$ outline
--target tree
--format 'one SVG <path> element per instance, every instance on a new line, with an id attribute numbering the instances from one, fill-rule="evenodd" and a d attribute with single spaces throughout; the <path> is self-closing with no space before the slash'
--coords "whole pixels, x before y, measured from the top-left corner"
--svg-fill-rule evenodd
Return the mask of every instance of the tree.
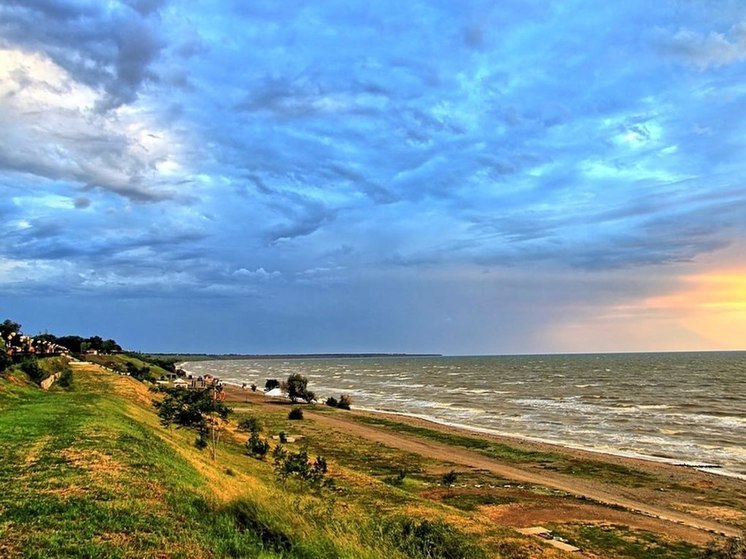
<path id="1" fill-rule="evenodd" d="M 288 396 L 292 402 L 296 402 L 298 399 L 302 399 L 309 403 L 315 399 L 315 394 L 307 389 L 308 379 L 299 373 L 293 373 L 288 378 L 286 382 Z"/>
<path id="2" fill-rule="evenodd" d="M 457 481 L 458 475 L 453 469 L 449 472 L 442 475 L 442 482 L 444 486 L 449 487 L 453 486 L 453 484 Z"/>
<path id="3" fill-rule="evenodd" d="M 331 485 L 332 479 L 325 479 L 327 472 L 327 462 L 323 457 L 317 456 L 313 461 L 309 460 L 308 454 L 306 450 L 300 450 L 295 453 L 290 453 L 286 451 L 282 445 L 277 445 L 273 452 L 273 458 L 275 473 L 283 482 L 289 478 L 295 478 L 303 481 L 316 489 L 326 486 Z"/>
<path id="4" fill-rule="evenodd" d="M 162 400 L 154 402 L 163 426 L 167 427 L 174 424 L 179 428 L 183 427 L 195 429 L 199 435 L 194 444 L 199 448 L 210 447 L 212 459 L 215 459 L 222 428 L 232 410 L 223 404 L 220 397 L 220 390 L 216 387 L 212 386 L 201 390 L 186 390 L 179 388 L 162 388 L 165 396 Z"/>
<path id="5" fill-rule="evenodd" d="M 110 353 L 121 352 L 122 350 L 121 346 L 112 339 L 107 339 L 102 342 L 101 347 L 101 351 L 105 353 Z"/>
<path id="6" fill-rule="evenodd" d="M 721 542 L 715 541 L 710 542 L 702 555 L 702 559 L 746 559 L 746 530 L 739 537 L 730 537 Z"/>
<path id="7" fill-rule="evenodd" d="M 11 366 L 13 362 L 11 357 L 7 355 L 7 354 L 4 350 L 4 348 L 0 348 L 0 373 L 4 372 L 7 369 Z"/>
<path id="8" fill-rule="evenodd" d="M 9 319 L 5 319 L 0 325 L 0 335 L 3 339 L 7 339 L 10 334 L 21 331 L 21 326 L 20 324 Z"/>

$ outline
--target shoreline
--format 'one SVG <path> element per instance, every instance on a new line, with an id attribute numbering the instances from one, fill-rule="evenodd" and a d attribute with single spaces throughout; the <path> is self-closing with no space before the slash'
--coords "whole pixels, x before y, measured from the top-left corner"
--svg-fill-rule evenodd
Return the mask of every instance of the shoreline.
<path id="1" fill-rule="evenodd" d="M 423 414 L 354 406 L 352 412 L 366 415 L 376 415 L 398 420 L 406 419 L 421 423 L 435 430 L 446 430 L 463 435 L 486 436 L 500 443 L 536 446 L 542 450 L 552 449 L 557 452 L 585 454 L 587 459 L 600 458 L 609 461 L 617 459 L 661 465 L 709 474 L 732 480 L 746 481 L 746 474 L 727 470 L 720 464 L 650 455 L 618 449 L 605 449 L 589 447 L 572 443 L 549 440 L 518 433 L 502 432 L 493 429 L 452 422 Z M 285 396 L 269 396 L 259 388 L 256 392 L 246 391 L 250 394 L 272 401 L 284 401 L 291 405 Z M 224 382 L 225 386 L 234 388 L 236 392 L 235 399 L 229 398 L 230 401 L 241 402 L 240 395 L 244 393 L 241 386 L 232 382 Z M 315 405 L 324 406 L 323 402 L 319 401 Z M 298 405 L 308 405 L 299 401 Z"/>

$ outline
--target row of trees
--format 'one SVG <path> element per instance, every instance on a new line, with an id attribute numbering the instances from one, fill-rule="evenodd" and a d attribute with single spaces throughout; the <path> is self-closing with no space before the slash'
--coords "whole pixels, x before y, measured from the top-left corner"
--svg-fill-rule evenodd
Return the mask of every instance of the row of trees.
<path id="1" fill-rule="evenodd" d="M 122 351 L 121 347 L 117 342 L 112 339 L 103 339 L 99 336 L 92 336 L 88 338 L 84 338 L 80 336 L 74 335 L 63 336 L 59 337 L 52 334 L 45 333 L 36 336 L 36 338 L 63 346 L 70 350 L 73 353 L 84 353 L 91 350 L 101 353 L 117 353 Z"/>
<path id="2" fill-rule="evenodd" d="M 104 339 L 99 336 L 93 336 L 86 338 L 77 335 L 59 336 L 47 333 L 43 333 L 33 337 L 34 339 L 44 341 L 67 348 L 70 352 L 77 353 L 84 353 L 89 350 L 93 350 L 103 353 L 113 353 L 122 351 L 121 347 L 114 339 Z M 21 332 L 22 328 L 21 324 L 10 319 L 5 319 L 0 325 L 0 336 L 5 342 L 12 334 Z"/>

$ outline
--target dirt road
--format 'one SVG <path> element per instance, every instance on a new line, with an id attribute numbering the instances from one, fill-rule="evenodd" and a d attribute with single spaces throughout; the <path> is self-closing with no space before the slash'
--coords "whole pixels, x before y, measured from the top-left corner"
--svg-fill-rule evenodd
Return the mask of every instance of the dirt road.
<path id="1" fill-rule="evenodd" d="M 356 436 L 436 460 L 476 469 L 486 470 L 507 479 L 557 489 L 566 493 L 608 505 L 620 506 L 630 511 L 673 523 L 710 534 L 720 534 L 730 536 L 740 536 L 740 530 L 723 524 L 638 500 L 622 494 L 623 489 L 609 487 L 602 484 L 549 472 L 535 472 L 504 464 L 467 449 L 386 431 L 385 429 L 363 425 L 351 420 L 306 412 L 308 417 L 328 427 Z M 699 534 L 695 539 L 701 540 L 703 534 Z"/>

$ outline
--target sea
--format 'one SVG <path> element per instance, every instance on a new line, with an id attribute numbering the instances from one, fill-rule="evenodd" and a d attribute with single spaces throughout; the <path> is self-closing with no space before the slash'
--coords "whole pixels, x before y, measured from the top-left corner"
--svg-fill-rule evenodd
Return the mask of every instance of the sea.
<path id="1" fill-rule="evenodd" d="M 302 373 L 321 402 L 330 396 L 350 395 L 354 408 L 408 415 L 474 431 L 517 437 L 588 450 L 674 463 L 746 480 L 746 352 L 665 353 L 446 357 L 395 357 L 214 360 L 184 363 L 182 367 L 195 376 L 209 373 L 230 384 L 256 384 L 261 391 L 267 379 L 285 379 L 290 373 Z"/>

